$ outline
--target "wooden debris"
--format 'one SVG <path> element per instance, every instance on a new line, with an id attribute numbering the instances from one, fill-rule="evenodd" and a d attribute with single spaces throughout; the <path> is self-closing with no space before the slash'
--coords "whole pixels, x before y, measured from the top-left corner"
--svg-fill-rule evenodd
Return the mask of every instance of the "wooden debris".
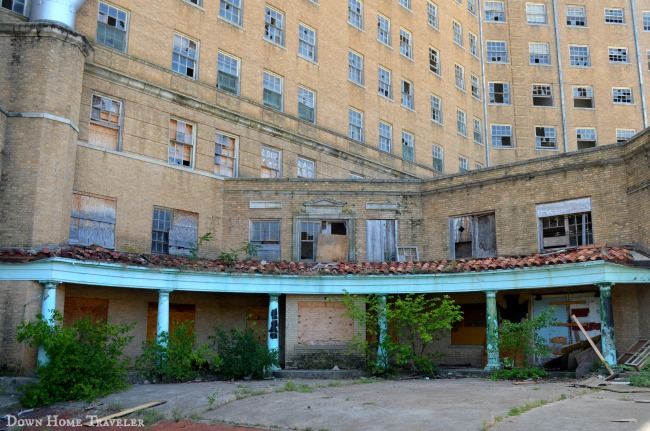
<path id="1" fill-rule="evenodd" d="M 633 418 L 628 418 L 624 419 L 617 419 L 609 421 L 611 422 L 615 422 L 630 423 L 634 423 L 638 422 L 638 420 Z"/>
<path id="2" fill-rule="evenodd" d="M 86 422 L 82 425 L 90 427 L 97 425 L 109 420 L 121 417 L 140 410 L 156 406 L 162 404 L 166 403 L 166 400 L 160 400 L 144 404 L 131 408 L 109 415 Z"/>
<path id="3" fill-rule="evenodd" d="M 621 363 L 639 370 L 644 367 L 650 357 L 650 340 L 646 339 L 639 339 L 622 354 L 617 359 L 618 363 Z"/>
<path id="4" fill-rule="evenodd" d="M 581 324 L 575 315 L 571 316 L 591 346 L 610 374 L 609 379 L 613 378 L 619 374 L 614 372 L 605 359 Z"/>

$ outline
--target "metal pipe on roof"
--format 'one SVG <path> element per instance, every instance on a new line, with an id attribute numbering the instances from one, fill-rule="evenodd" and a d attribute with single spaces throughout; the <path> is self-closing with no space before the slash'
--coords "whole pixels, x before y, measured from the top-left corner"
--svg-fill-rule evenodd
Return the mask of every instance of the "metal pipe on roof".
<path id="1" fill-rule="evenodd" d="M 86 0 L 36 0 L 32 2 L 30 9 L 29 18 L 31 22 L 55 22 L 74 29 L 75 16 L 77 11 Z"/>

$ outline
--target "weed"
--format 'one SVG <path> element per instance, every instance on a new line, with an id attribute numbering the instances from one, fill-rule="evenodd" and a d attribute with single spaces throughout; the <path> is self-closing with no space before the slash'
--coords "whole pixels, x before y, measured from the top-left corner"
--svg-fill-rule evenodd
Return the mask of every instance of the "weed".
<path id="1" fill-rule="evenodd" d="M 287 381 L 284 386 L 284 391 L 289 391 L 289 392 L 293 391 L 297 391 L 298 386 L 297 385 L 295 382 L 291 381 Z"/>
<path id="2" fill-rule="evenodd" d="M 201 415 L 197 412 L 191 412 L 188 417 L 193 421 L 197 422 L 202 420 L 203 419 Z"/>
<path id="3" fill-rule="evenodd" d="M 333 381 L 335 382 L 330 382 L 326 385 L 329 387 L 338 387 L 342 386 L 342 383 L 337 381 Z"/>
<path id="4" fill-rule="evenodd" d="M 171 410 L 172 420 L 173 418 L 174 422 L 179 422 L 184 418 L 184 414 L 181 408 L 176 407 Z"/>
<path id="5" fill-rule="evenodd" d="M 490 380 L 518 380 L 531 379 L 536 380 L 540 378 L 546 377 L 550 374 L 548 372 L 540 368 L 536 367 L 528 367 L 524 368 L 500 369 L 493 371 L 490 375 Z"/>
<path id="6" fill-rule="evenodd" d="M 567 395 L 563 393 L 563 394 L 560 395 L 559 400 L 564 400 L 568 399 Z"/>
<path id="7" fill-rule="evenodd" d="M 146 409 L 137 413 L 137 418 L 142 419 L 144 426 L 150 426 L 155 424 L 165 419 L 165 415 L 161 412 L 157 410 L 153 409 Z"/>
<path id="8" fill-rule="evenodd" d="M 650 365 L 642 369 L 637 375 L 632 375 L 629 379 L 631 386 L 641 387 L 645 387 L 650 388 Z"/>
<path id="9" fill-rule="evenodd" d="M 115 413 L 120 411 L 123 409 L 121 404 L 117 403 L 109 403 L 107 407 L 107 410 L 112 413 Z"/>
<path id="10" fill-rule="evenodd" d="M 211 394 L 206 396 L 209 406 L 209 409 L 212 410 L 215 402 L 217 398 L 218 394 L 218 392 L 216 391 Z"/>

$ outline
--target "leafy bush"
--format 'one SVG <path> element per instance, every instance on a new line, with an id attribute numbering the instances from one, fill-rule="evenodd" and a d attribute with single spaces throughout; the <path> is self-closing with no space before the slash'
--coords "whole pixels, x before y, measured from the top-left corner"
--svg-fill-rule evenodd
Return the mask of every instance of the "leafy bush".
<path id="1" fill-rule="evenodd" d="M 490 375 L 490 380 L 524 380 L 531 379 L 535 380 L 541 378 L 547 377 L 549 374 L 546 370 L 536 367 L 526 367 L 524 368 L 502 369 L 493 371 Z"/>
<path id="2" fill-rule="evenodd" d="M 42 346 L 50 361 L 46 364 L 39 364 L 37 371 L 40 381 L 26 385 L 21 400 L 22 405 L 26 407 L 42 406 L 65 400 L 83 400 L 88 401 L 125 389 L 128 385 L 126 379 L 129 359 L 122 353 L 133 337 L 126 335 L 135 325 L 116 325 L 100 321 L 94 321 L 89 317 L 77 321 L 70 327 L 64 327 L 61 313 L 55 310 L 52 319 L 48 322 L 39 313 L 38 320 L 20 324 L 17 337 L 19 342 L 27 341 L 30 346 Z"/>
<path id="3" fill-rule="evenodd" d="M 136 361 L 136 366 L 145 377 L 153 381 L 168 382 L 178 382 L 191 380 L 196 378 L 203 372 L 219 366 L 219 360 L 210 351 L 206 342 L 195 349 L 195 337 L 194 332 L 191 328 L 192 322 L 188 321 L 178 325 L 170 333 L 164 332 L 154 339 L 143 342 L 143 353 Z"/>
<path id="4" fill-rule="evenodd" d="M 246 328 L 242 330 L 236 329 L 226 330 L 220 326 L 214 326 L 214 334 L 208 338 L 211 340 L 213 350 L 217 353 L 221 361 L 221 365 L 219 369 L 219 373 L 223 379 L 240 379 L 249 376 L 253 378 L 259 378 L 263 377 L 266 370 L 277 364 L 278 360 L 278 350 L 270 350 L 265 346 L 259 344 L 253 328 Z"/>
<path id="5" fill-rule="evenodd" d="M 538 331 L 551 325 L 555 322 L 554 311 L 554 307 L 549 307 L 536 317 L 531 318 L 527 315 L 521 322 L 511 322 L 505 319 L 500 323 L 498 331 L 499 335 L 499 345 L 501 352 L 508 352 L 511 357 L 503 357 L 502 362 L 507 366 L 511 366 L 515 367 L 521 365 L 525 367 L 529 365 L 528 360 L 531 356 L 548 354 L 551 351 L 546 343 L 546 340 L 538 334 Z M 516 362 L 521 355 L 523 358 L 523 365 Z"/>

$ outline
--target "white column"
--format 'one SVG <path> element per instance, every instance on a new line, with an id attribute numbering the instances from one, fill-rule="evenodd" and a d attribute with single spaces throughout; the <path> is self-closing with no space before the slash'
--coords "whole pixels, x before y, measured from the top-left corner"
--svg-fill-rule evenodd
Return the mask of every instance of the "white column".
<path id="1" fill-rule="evenodd" d="M 379 332 L 378 337 L 377 360 L 377 365 L 384 369 L 388 369 L 388 358 L 384 343 L 386 340 L 388 335 L 387 335 L 386 306 L 386 295 L 380 295 L 377 297 L 378 301 L 378 311 L 377 315 Z"/>
<path id="2" fill-rule="evenodd" d="M 39 281 L 44 286 L 42 298 L 42 305 L 41 314 L 44 321 L 50 326 L 54 326 L 53 318 L 56 307 L 56 290 L 59 283 L 50 281 Z M 43 347 L 41 345 L 38 350 L 37 359 L 38 363 L 44 365 L 48 363 L 49 359 Z"/>
<path id="3" fill-rule="evenodd" d="M 162 333 L 165 332 L 169 335 L 169 304 L 170 290 L 159 290 L 159 296 L 157 318 L 157 328 L 156 333 L 159 341 Z"/>
<path id="4" fill-rule="evenodd" d="M 487 336 L 487 364 L 485 368 L 486 371 L 498 370 L 501 366 L 499 356 L 499 344 L 497 312 L 496 291 L 486 291 L 486 310 L 487 320 L 486 324 Z"/>
<path id="5" fill-rule="evenodd" d="M 269 310 L 268 314 L 267 337 L 267 346 L 270 351 L 275 349 L 279 354 L 279 347 L 280 327 L 278 294 L 269 294 Z M 280 368 L 276 366 L 272 368 L 276 370 Z"/>

